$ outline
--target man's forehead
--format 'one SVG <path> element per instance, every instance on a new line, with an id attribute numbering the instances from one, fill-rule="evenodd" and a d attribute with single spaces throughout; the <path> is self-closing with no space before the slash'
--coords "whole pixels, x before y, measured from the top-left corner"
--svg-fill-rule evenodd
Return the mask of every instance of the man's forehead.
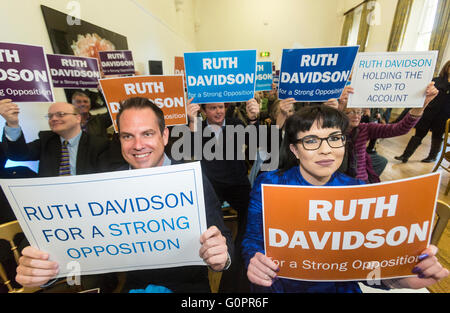
<path id="1" fill-rule="evenodd" d="M 74 100 L 79 101 L 83 100 L 84 101 L 89 101 L 90 103 L 90 98 L 88 96 L 84 95 L 76 95 L 75 97 L 74 95 Z"/>
<path id="2" fill-rule="evenodd" d="M 214 107 L 221 106 L 225 106 L 225 104 L 223 103 L 208 103 L 204 105 L 206 106 L 204 107 Z"/>
<path id="3" fill-rule="evenodd" d="M 73 110 L 73 105 L 68 103 L 62 102 L 56 102 L 58 103 L 53 103 L 49 108 L 48 110 L 49 112 L 54 111 L 59 111 L 68 109 L 69 110 Z"/>
<path id="4" fill-rule="evenodd" d="M 159 126 L 158 119 L 155 113 L 152 109 L 148 108 L 131 108 L 123 111 L 119 118 L 120 126 L 136 127 L 139 126 L 145 128 L 152 129 Z"/>

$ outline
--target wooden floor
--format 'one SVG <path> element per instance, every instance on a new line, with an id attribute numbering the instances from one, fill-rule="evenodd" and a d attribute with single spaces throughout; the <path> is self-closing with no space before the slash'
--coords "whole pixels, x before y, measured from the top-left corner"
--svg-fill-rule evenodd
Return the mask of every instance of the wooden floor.
<path id="1" fill-rule="evenodd" d="M 387 158 L 389 162 L 381 176 L 381 181 L 388 181 L 411 177 L 424 174 L 429 173 L 433 170 L 435 163 L 430 164 L 419 162 L 423 159 L 428 156 L 431 139 L 431 132 L 422 142 L 422 143 L 407 163 L 402 163 L 394 159 L 394 156 L 401 155 L 410 138 L 414 133 L 413 129 L 409 134 L 402 136 L 380 140 L 377 145 L 377 153 Z M 450 228 L 449 224 L 441 238 L 438 245 L 439 250 L 438 254 L 438 258 L 442 265 L 450 270 Z M 445 190 L 450 178 L 450 174 L 446 171 L 442 169 L 441 176 L 441 182 L 438 199 L 450 204 L 450 195 L 445 196 Z M 429 288 L 430 292 L 450 293 L 450 276 Z M 443 165 L 449 166 L 444 160 Z"/>

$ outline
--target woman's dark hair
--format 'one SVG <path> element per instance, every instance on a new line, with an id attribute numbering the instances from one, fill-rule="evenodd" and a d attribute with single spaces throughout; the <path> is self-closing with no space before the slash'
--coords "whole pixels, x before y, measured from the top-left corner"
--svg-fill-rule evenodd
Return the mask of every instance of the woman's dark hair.
<path id="1" fill-rule="evenodd" d="M 146 98 L 140 97 L 134 97 L 125 100 L 121 102 L 119 111 L 116 118 L 117 127 L 120 133 L 120 125 L 119 123 L 120 117 L 125 110 L 130 109 L 143 109 L 148 108 L 152 110 L 155 114 L 158 120 L 158 125 L 162 134 L 166 126 L 165 125 L 164 114 L 162 110 L 151 100 Z"/>
<path id="2" fill-rule="evenodd" d="M 299 165 L 298 160 L 290 149 L 290 144 L 296 144 L 298 133 L 308 131 L 310 130 L 315 121 L 318 121 L 321 128 L 339 128 L 344 134 L 346 131 L 349 123 L 346 115 L 342 112 L 334 108 L 324 105 L 318 106 L 307 106 L 302 108 L 287 119 L 285 125 L 285 134 L 281 145 L 280 152 L 279 169 L 278 174 L 280 175 L 291 168 Z"/>
<path id="3" fill-rule="evenodd" d="M 446 81 L 448 80 L 448 72 L 450 65 L 450 60 L 448 61 L 447 61 L 441 70 L 439 76 L 440 77 Z"/>

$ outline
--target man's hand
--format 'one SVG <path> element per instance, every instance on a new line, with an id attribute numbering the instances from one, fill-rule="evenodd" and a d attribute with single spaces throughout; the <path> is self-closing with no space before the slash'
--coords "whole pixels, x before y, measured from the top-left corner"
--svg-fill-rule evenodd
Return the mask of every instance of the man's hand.
<path id="1" fill-rule="evenodd" d="M 285 99 L 281 99 L 279 103 L 280 113 L 286 116 L 290 115 L 294 110 L 294 103 L 297 101 L 293 98 L 289 98 Z"/>
<path id="2" fill-rule="evenodd" d="M 324 105 L 326 105 L 333 108 L 338 109 L 339 109 L 339 103 L 337 99 L 333 98 L 330 99 L 328 99 L 325 103 L 324 101 Z"/>
<path id="3" fill-rule="evenodd" d="M 192 104 L 192 102 L 194 98 L 190 98 L 192 99 L 188 99 L 187 104 L 187 113 L 189 121 L 190 122 L 195 122 L 195 120 L 201 108 L 199 104 Z"/>
<path id="4" fill-rule="evenodd" d="M 257 119 L 260 112 L 260 110 L 259 103 L 255 100 L 257 99 L 252 98 L 246 102 L 246 112 L 249 120 L 255 120 Z"/>
<path id="5" fill-rule="evenodd" d="M 197 120 L 198 112 L 199 112 L 201 108 L 199 104 L 192 104 L 192 102 L 194 98 L 190 98 L 192 99 L 188 99 L 186 106 L 187 107 L 188 125 L 190 129 L 192 132 L 196 132 L 197 130 Z"/>
<path id="6" fill-rule="evenodd" d="M 201 247 L 199 253 L 200 256 L 211 269 L 215 271 L 222 271 L 224 268 L 228 259 L 228 248 L 226 243 L 226 239 L 221 233 L 219 229 L 215 226 L 211 226 L 201 235 L 200 239 Z"/>
<path id="7" fill-rule="evenodd" d="M 34 287 L 43 285 L 56 276 L 59 271 L 58 263 L 49 261 L 49 255 L 46 253 L 30 246 L 28 246 L 22 250 L 22 255 L 19 260 L 19 265 L 17 269 L 16 281 L 20 284 L 25 287 Z"/>
<path id="8" fill-rule="evenodd" d="M 421 108 L 414 108 L 409 111 L 410 114 L 415 116 L 419 116 L 423 114 L 423 112 L 430 102 L 438 95 L 439 91 L 434 85 L 436 84 L 433 82 L 432 82 L 428 84 L 426 90 L 426 96 L 423 107 Z"/>
<path id="9" fill-rule="evenodd" d="M 5 119 L 8 126 L 11 127 L 18 127 L 19 125 L 19 120 L 18 116 L 20 111 L 18 105 L 14 103 L 13 103 L 11 99 L 2 99 L 4 100 L 0 100 L 0 115 Z"/>

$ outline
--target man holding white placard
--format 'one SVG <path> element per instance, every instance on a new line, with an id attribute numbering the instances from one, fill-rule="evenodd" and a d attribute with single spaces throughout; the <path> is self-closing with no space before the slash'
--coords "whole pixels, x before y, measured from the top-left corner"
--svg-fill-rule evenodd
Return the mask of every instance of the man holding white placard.
<path id="1" fill-rule="evenodd" d="M 130 164 L 118 170 L 123 170 L 164 166 L 173 163 L 164 153 L 164 148 L 168 140 L 168 130 L 165 126 L 163 113 L 157 106 L 147 99 L 143 98 L 131 98 L 121 104 L 121 109 L 117 118 L 123 158 Z M 209 228 L 200 236 L 201 247 L 199 253 L 204 262 L 214 271 L 221 271 L 229 267 L 232 253 L 231 233 L 224 225 L 220 205 L 210 184 L 203 175 L 203 186 L 204 192 L 207 224 Z M 127 279 L 124 291 L 139 288 L 144 288 L 148 285 L 158 285 L 163 286 L 175 292 L 209 292 L 208 272 L 205 266 L 182 266 L 184 267 L 147 270 L 143 270 L 127 272 Z M 44 284 L 57 275 L 58 271 L 58 263 L 49 261 L 49 255 L 32 247 L 27 247 L 22 252 L 23 256 L 20 260 L 16 280 L 24 286 L 38 286 Z"/>

